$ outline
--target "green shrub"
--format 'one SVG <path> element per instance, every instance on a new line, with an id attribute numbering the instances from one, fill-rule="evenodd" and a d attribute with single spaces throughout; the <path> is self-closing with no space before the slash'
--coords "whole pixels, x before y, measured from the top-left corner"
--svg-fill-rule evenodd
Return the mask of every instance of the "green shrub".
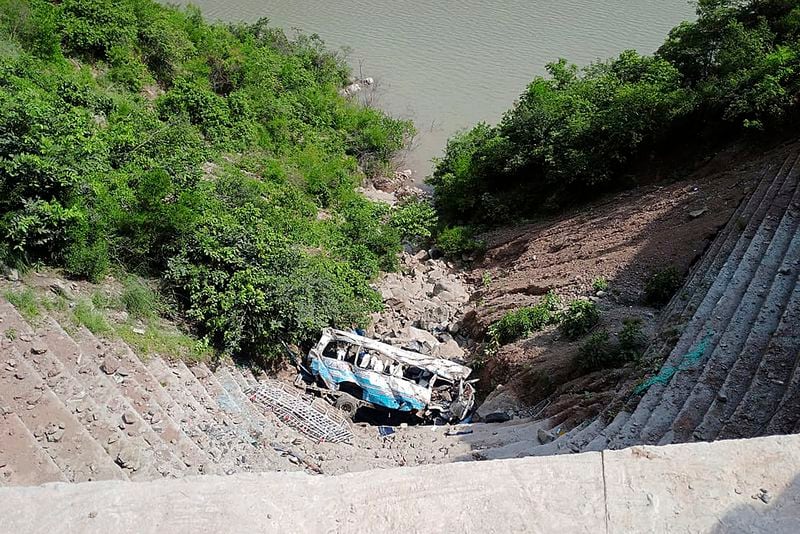
<path id="1" fill-rule="evenodd" d="M 601 276 L 594 279 L 592 283 L 592 287 L 595 292 L 603 291 L 607 291 L 609 286 L 608 282 L 605 278 Z"/>
<path id="2" fill-rule="evenodd" d="M 491 325 L 487 331 L 490 350 L 522 338 L 529 337 L 533 332 L 541 330 L 548 325 L 553 324 L 558 320 L 557 310 L 560 304 L 560 300 L 554 291 L 549 291 L 535 306 L 521 308 L 506 313 L 502 318 Z"/>
<path id="3" fill-rule="evenodd" d="M 158 295 L 140 279 L 133 277 L 129 277 L 124 281 L 124 285 L 121 297 L 121 301 L 126 310 L 132 317 L 139 318 L 150 318 L 159 314 L 161 307 Z"/>
<path id="4" fill-rule="evenodd" d="M 644 349 L 647 345 L 648 341 L 647 337 L 642 330 L 642 323 L 640 319 L 629 319 L 623 320 L 623 327 L 618 336 L 620 351 L 630 359 L 635 359 L 639 357 Z"/>
<path id="5" fill-rule="evenodd" d="M 645 302 L 652 305 L 661 306 L 669 302 L 672 297 L 682 285 L 682 275 L 675 266 L 671 266 L 653 273 L 646 283 L 645 290 Z"/>
<path id="6" fill-rule="evenodd" d="M 403 202 L 393 210 L 390 219 L 390 223 L 399 233 L 402 238 L 406 241 L 415 244 L 423 244 L 431 237 L 438 220 L 435 210 L 431 204 L 421 199 L 413 198 Z"/>
<path id="7" fill-rule="evenodd" d="M 85 278 L 93 282 L 100 282 L 108 272 L 110 262 L 108 248 L 108 244 L 102 241 L 96 241 L 90 244 L 79 241 L 71 243 L 66 252 L 65 267 L 68 273 L 73 276 Z"/>
<path id="8" fill-rule="evenodd" d="M 463 254 L 470 254 L 483 251 L 485 248 L 485 244 L 474 237 L 474 232 L 472 228 L 464 226 L 447 227 L 440 232 L 436 239 L 437 246 L 443 253 L 449 256 L 459 256 Z"/>
<path id="9" fill-rule="evenodd" d="M 585 342 L 579 348 L 576 358 L 577 367 L 584 372 L 590 372 L 609 367 L 615 365 L 618 354 L 618 351 L 609 340 L 609 333 L 605 330 L 600 330 L 591 334 Z"/>
<path id="10" fill-rule="evenodd" d="M 600 311 L 595 303 L 588 300 L 577 299 L 570 302 L 566 310 L 561 313 L 560 320 L 560 326 L 565 335 L 570 339 L 577 339 L 585 334 L 593 327 L 597 324 L 600 318 Z"/>
<path id="11" fill-rule="evenodd" d="M 65 0 L 62 4 L 60 23 L 64 43 L 71 51 L 92 56 L 102 57 L 108 49 L 118 43 L 128 44 L 134 40 L 136 29 L 136 16 L 132 8 L 134 3 L 130 1 L 106 0 Z"/>

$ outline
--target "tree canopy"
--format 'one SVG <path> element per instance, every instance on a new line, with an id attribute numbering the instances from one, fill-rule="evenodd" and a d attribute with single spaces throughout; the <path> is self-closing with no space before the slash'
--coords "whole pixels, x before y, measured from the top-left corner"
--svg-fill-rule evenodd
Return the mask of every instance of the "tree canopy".
<path id="1" fill-rule="evenodd" d="M 683 23 L 672 30 L 661 48 L 651 57 L 627 50 L 612 60 L 595 63 L 581 69 L 563 59 L 547 65 L 547 76 L 536 77 L 496 127 L 481 124 L 452 138 L 429 181 L 435 190 L 437 207 L 450 224 L 490 225 L 555 209 L 609 189 L 627 185 L 625 171 L 636 158 L 691 139 L 700 142 L 721 133 L 778 131 L 797 117 L 800 76 L 800 8 L 793 0 L 699 0 L 696 21 Z"/>

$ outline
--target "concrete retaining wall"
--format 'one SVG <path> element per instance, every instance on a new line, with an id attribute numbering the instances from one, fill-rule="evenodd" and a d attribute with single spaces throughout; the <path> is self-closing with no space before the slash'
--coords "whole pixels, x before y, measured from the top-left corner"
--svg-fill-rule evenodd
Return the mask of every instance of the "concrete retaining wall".
<path id="1" fill-rule="evenodd" d="M 800 436 L 775 437 L 594 452 L 575 455 L 439 465 L 381 470 L 330 477 L 290 473 L 239 474 L 227 477 L 209 476 L 139 482 L 109 481 L 0 489 L 0 532 L 28 533 L 81 532 L 197 533 L 208 532 L 580 532 L 603 533 L 662 532 L 731 532 L 800 533 Z"/>

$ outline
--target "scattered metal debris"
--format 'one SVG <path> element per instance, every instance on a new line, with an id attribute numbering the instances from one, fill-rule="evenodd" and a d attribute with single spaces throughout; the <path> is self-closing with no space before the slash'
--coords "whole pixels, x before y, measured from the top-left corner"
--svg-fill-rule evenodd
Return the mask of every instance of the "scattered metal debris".
<path id="1" fill-rule="evenodd" d="M 301 395 L 295 390 L 275 380 L 262 380 L 257 387 L 249 389 L 245 392 L 252 402 L 269 409 L 283 422 L 312 440 L 319 442 L 339 443 L 352 441 L 353 434 L 347 419 L 335 411 L 328 409 L 327 405 L 316 402 Z"/>

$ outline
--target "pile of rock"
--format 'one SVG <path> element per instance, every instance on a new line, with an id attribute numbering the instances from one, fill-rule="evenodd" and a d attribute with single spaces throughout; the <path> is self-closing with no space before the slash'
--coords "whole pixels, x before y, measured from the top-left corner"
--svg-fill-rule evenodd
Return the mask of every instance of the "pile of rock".
<path id="1" fill-rule="evenodd" d="M 444 260 L 431 258 L 425 250 L 412 254 L 404 253 L 402 259 L 404 273 L 386 273 L 376 285 L 383 298 L 386 310 L 373 316 L 373 326 L 369 334 L 395 345 L 426 354 L 463 361 L 470 342 L 461 332 L 461 319 L 470 308 L 470 285 Z"/>
<path id="2" fill-rule="evenodd" d="M 394 176 L 378 176 L 371 179 L 357 190 L 363 195 L 372 200 L 386 203 L 393 206 L 410 198 L 421 198 L 425 197 L 425 192 L 414 184 L 414 172 L 410 169 L 395 171 Z"/>
<path id="3" fill-rule="evenodd" d="M 347 97 L 353 96 L 361 91 L 366 87 L 370 87 L 374 85 L 374 78 L 368 77 L 363 79 L 357 80 L 351 80 L 349 84 L 339 90 L 340 96 Z"/>

